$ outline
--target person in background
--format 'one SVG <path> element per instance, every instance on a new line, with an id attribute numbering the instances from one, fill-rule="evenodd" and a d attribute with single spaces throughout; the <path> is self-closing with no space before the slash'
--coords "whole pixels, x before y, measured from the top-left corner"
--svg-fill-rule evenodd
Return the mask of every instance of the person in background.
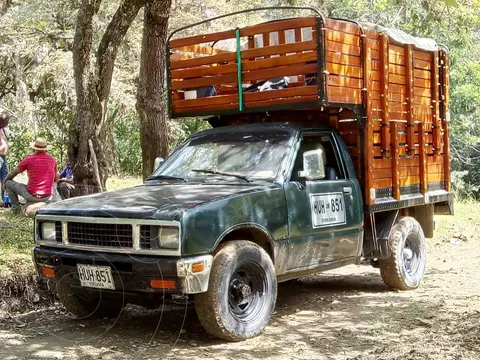
<path id="1" fill-rule="evenodd" d="M 0 203 L 4 203 L 4 197 L 5 191 L 3 183 L 5 179 L 8 174 L 8 166 L 6 162 L 6 158 L 5 158 L 8 153 L 8 144 L 6 138 L 7 138 L 6 131 L 7 127 L 9 123 L 9 119 L 8 116 L 2 113 L 0 116 Z"/>
<path id="2" fill-rule="evenodd" d="M 12 211 L 16 213 L 20 212 L 20 207 L 19 196 L 23 197 L 27 202 L 49 202 L 52 195 L 54 184 L 57 179 L 57 164 L 54 158 L 47 154 L 47 151 L 51 149 L 46 140 L 42 138 L 37 138 L 35 142 L 31 143 L 31 147 L 35 152 L 22 160 L 15 169 L 8 174 L 5 180 L 5 188 L 10 198 Z M 27 185 L 17 182 L 13 180 L 16 176 L 27 170 L 28 177 L 28 181 Z"/>
<path id="3" fill-rule="evenodd" d="M 71 162 L 70 158 L 67 162 L 66 166 L 58 176 L 57 187 L 58 192 L 62 199 L 67 199 L 73 197 L 75 189 L 73 175 L 73 171 L 71 167 Z"/>

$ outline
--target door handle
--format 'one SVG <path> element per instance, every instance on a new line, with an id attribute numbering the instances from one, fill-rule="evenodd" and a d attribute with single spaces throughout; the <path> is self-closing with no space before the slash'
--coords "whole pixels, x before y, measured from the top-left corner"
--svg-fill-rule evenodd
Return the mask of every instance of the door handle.
<path id="1" fill-rule="evenodd" d="M 343 187 L 343 193 L 346 195 L 352 195 L 352 188 L 350 187 Z"/>

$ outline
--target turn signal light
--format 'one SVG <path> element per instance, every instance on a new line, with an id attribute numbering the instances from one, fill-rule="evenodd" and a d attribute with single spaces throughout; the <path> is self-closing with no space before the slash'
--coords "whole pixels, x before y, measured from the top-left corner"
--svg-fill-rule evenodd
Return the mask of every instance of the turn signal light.
<path id="1" fill-rule="evenodd" d="M 41 273 L 45 276 L 49 278 L 55 278 L 55 270 L 52 268 L 43 266 L 42 268 L 41 266 Z"/>
<path id="2" fill-rule="evenodd" d="M 205 268 L 205 263 L 203 262 L 198 262 L 200 263 L 196 263 L 192 264 L 192 271 L 193 273 L 202 272 Z"/>
<path id="3" fill-rule="evenodd" d="M 150 282 L 151 288 L 156 289 L 175 289 L 176 287 L 175 281 L 171 280 L 165 280 L 155 279 L 151 279 Z"/>

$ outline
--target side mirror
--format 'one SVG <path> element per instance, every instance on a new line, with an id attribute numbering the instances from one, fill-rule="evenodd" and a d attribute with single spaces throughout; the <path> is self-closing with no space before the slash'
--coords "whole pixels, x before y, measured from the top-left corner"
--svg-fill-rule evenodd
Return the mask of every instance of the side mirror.
<path id="1" fill-rule="evenodd" d="M 158 169 L 160 165 L 164 162 L 164 159 L 161 157 L 157 157 L 155 160 L 154 165 L 154 169 L 153 169 L 154 171 Z"/>
<path id="2" fill-rule="evenodd" d="M 325 167 L 323 149 L 315 149 L 317 150 L 306 151 L 303 155 L 303 171 L 300 170 L 298 174 L 300 178 L 304 178 L 308 180 L 319 180 L 325 178 Z"/>

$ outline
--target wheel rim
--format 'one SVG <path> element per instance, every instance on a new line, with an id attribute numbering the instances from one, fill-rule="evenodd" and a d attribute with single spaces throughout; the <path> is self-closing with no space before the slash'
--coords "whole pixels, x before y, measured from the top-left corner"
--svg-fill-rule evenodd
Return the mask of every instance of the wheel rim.
<path id="1" fill-rule="evenodd" d="M 422 262 L 423 255 L 420 248 L 418 242 L 411 238 L 407 236 L 402 253 L 403 258 L 403 262 L 405 270 L 408 274 L 412 275 L 416 274 L 420 267 Z"/>
<path id="2" fill-rule="evenodd" d="M 245 262 L 238 267 L 232 275 L 230 281 L 228 295 L 229 309 L 231 314 L 237 321 L 244 322 L 249 322 L 261 313 L 265 305 L 265 301 L 267 285 L 267 278 L 264 269 L 259 265 L 253 262 Z"/>

